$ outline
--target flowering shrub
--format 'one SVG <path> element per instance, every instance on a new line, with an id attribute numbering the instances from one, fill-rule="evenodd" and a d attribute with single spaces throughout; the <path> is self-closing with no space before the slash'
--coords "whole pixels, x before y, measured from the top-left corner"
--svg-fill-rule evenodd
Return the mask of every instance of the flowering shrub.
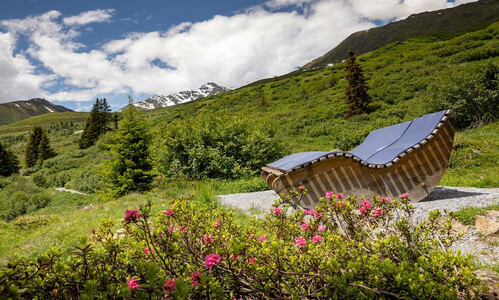
<path id="1" fill-rule="evenodd" d="M 89 298 L 93 297 L 134 299 L 167 297 L 183 299 L 324 298 L 410 298 L 414 299 L 467 297 L 476 292 L 477 280 L 473 274 L 474 268 L 470 258 L 455 254 L 449 248 L 458 237 L 451 234 L 450 219 L 442 227 L 440 212 L 431 212 L 428 220 L 418 224 L 410 223 L 413 210 L 408 197 L 397 200 L 375 198 L 359 202 L 354 198 L 331 194 L 312 210 L 292 210 L 289 205 L 295 196 L 303 196 L 306 190 L 298 190 L 273 208 L 264 220 L 256 220 L 249 226 L 243 227 L 235 221 L 231 212 L 215 204 L 203 207 L 195 206 L 192 196 L 176 198 L 167 210 L 151 215 L 151 203 L 136 209 L 128 210 L 124 216 L 123 227 L 118 236 L 112 229 L 114 224 L 108 220 L 92 233 L 93 242 L 83 244 L 66 256 L 57 251 L 51 251 L 34 260 L 16 259 L 0 271 L 0 298 L 18 296 L 25 298 Z"/>

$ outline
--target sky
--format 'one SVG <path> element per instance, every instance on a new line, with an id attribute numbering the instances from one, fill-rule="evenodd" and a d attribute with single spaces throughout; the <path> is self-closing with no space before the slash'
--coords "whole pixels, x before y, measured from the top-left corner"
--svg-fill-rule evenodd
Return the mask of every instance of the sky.
<path id="1" fill-rule="evenodd" d="M 114 110 L 125 106 L 129 94 L 137 102 L 154 95 L 166 95 L 180 91 L 196 89 L 209 81 L 233 89 L 260 79 L 285 74 L 324 54 L 354 32 L 371 28 L 404 18 L 411 14 L 456 6 L 474 0 L 224 0 L 85 0 L 0 0 L 0 103 L 39 97 L 78 111 L 89 111 L 96 98 L 106 98 Z"/>

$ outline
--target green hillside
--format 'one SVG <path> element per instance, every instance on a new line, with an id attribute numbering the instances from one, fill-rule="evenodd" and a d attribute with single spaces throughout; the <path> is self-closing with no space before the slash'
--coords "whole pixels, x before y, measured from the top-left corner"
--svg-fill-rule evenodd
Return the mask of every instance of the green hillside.
<path id="1" fill-rule="evenodd" d="M 60 124 L 62 122 L 73 122 L 74 124 L 78 124 L 85 123 L 90 113 L 84 112 L 62 112 L 60 113 L 56 113 L 44 114 L 1 126 L 0 127 L 0 136 L 23 133 L 31 130 L 33 126 L 41 126 L 46 128 L 52 125 Z"/>
<path id="2" fill-rule="evenodd" d="M 433 34 L 436 36 L 448 37 L 461 33 L 484 28 L 495 21 L 499 20 L 499 3 L 495 0 L 483 0 L 465 4 L 453 8 L 421 13 L 412 15 L 405 19 L 400 21 L 390 23 L 384 26 L 374 28 L 367 30 L 354 33 L 347 38 L 334 48 L 322 56 L 305 65 L 305 69 L 324 67 L 330 64 L 336 64 L 348 58 L 347 52 L 349 48 L 355 49 L 357 53 L 362 54 L 379 48 L 389 43 L 406 40 L 413 37 L 422 36 Z"/>

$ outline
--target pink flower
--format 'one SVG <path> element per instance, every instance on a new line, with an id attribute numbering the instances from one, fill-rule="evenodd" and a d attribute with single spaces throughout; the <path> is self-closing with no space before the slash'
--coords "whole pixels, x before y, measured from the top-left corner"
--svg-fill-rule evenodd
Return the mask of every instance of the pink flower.
<path id="1" fill-rule="evenodd" d="M 305 209 L 304 208 L 303 213 L 306 215 L 310 215 L 311 214 L 311 210 Z"/>
<path id="2" fill-rule="evenodd" d="M 363 206 L 359 208 L 359 212 L 362 214 L 365 214 L 367 211 L 365 206 Z"/>
<path id="3" fill-rule="evenodd" d="M 193 287 L 197 286 L 200 282 L 200 275 L 204 274 L 203 273 L 199 271 L 195 271 L 190 277 L 191 282 L 191 286 Z"/>
<path id="4" fill-rule="evenodd" d="M 305 246 L 307 242 L 305 238 L 301 237 L 297 237 L 299 238 L 296 238 L 295 243 L 296 246 L 301 247 Z"/>
<path id="5" fill-rule="evenodd" d="M 382 215 L 383 215 L 383 210 L 381 209 L 373 209 L 372 212 L 373 216 L 378 217 Z"/>
<path id="6" fill-rule="evenodd" d="M 302 230 L 306 230 L 309 229 L 310 225 L 305 222 L 302 222 L 301 227 Z"/>
<path id="7" fill-rule="evenodd" d="M 381 197 L 380 200 L 382 202 L 389 202 L 390 200 L 390 198 L 386 197 Z"/>
<path id="8" fill-rule="evenodd" d="M 216 222 L 214 222 L 213 226 L 216 228 L 220 226 L 221 224 L 220 218 L 219 220 L 218 218 Z"/>
<path id="9" fill-rule="evenodd" d="M 255 259 L 251 257 L 249 257 L 248 259 L 247 257 L 247 262 L 251 264 L 254 264 L 255 263 Z"/>
<path id="10" fill-rule="evenodd" d="M 125 215 L 125 222 L 128 223 L 133 222 L 139 219 L 141 215 L 139 211 L 137 209 L 134 209 L 130 210 L 126 210 Z"/>
<path id="11" fill-rule="evenodd" d="M 345 207 L 345 203 L 342 201 L 338 201 L 337 203 L 336 201 L 336 206 L 339 207 L 345 208 L 343 207 Z"/>
<path id="12" fill-rule="evenodd" d="M 327 191 L 325 195 L 325 198 L 328 199 L 332 198 L 332 197 L 334 194 L 334 192 L 332 191 Z"/>
<path id="13" fill-rule="evenodd" d="M 259 238 L 259 241 L 263 243 L 265 241 L 267 241 L 267 239 L 265 235 L 261 235 Z"/>
<path id="14" fill-rule="evenodd" d="M 165 290 L 163 290 L 167 293 L 170 293 L 171 291 L 176 290 L 176 286 L 175 284 L 176 278 L 170 280 L 166 280 L 165 285 L 164 283 Z"/>
<path id="15" fill-rule="evenodd" d="M 315 208 L 312 213 L 314 217 L 314 218 L 319 219 L 323 216 L 323 214 L 316 211 L 315 212 Z"/>
<path id="16" fill-rule="evenodd" d="M 232 258 L 235 262 L 236 261 L 239 259 L 239 255 L 235 254 L 233 254 Z"/>
<path id="17" fill-rule="evenodd" d="M 281 215 L 281 208 L 279 207 L 274 207 L 273 209 L 273 213 L 277 215 Z"/>
<path id="18" fill-rule="evenodd" d="M 205 257 L 205 267 L 211 270 L 215 265 L 221 262 L 221 257 L 220 255 L 215 253 L 216 254 L 210 254 Z"/>
<path id="19" fill-rule="evenodd" d="M 406 193 L 404 193 L 400 195 L 401 200 L 402 199 L 405 199 L 409 198 L 409 195 Z"/>
<path id="20" fill-rule="evenodd" d="M 326 230 L 326 226 L 324 225 L 319 225 L 318 228 L 319 233 L 320 232 L 324 232 Z"/>
<path id="21" fill-rule="evenodd" d="M 323 236 L 318 235 L 314 235 L 312 239 L 313 244 L 315 244 L 321 242 L 323 238 L 321 237 Z"/>
<path id="22" fill-rule="evenodd" d="M 152 249 L 150 249 L 146 247 L 143 249 L 145 255 L 149 254 L 150 253 L 154 253 L 154 249 L 150 248 Z"/>
<path id="23" fill-rule="evenodd" d="M 171 232 L 173 231 L 173 227 L 171 226 L 168 227 L 168 232 L 172 233 Z"/>
<path id="24" fill-rule="evenodd" d="M 367 200 L 362 200 L 361 203 L 366 209 L 370 209 L 372 207 L 371 203 Z"/>
<path id="25" fill-rule="evenodd" d="M 304 190 L 306 189 L 305 186 L 300 186 L 298 189 L 303 191 Z"/>
<path id="26" fill-rule="evenodd" d="M 337 193 L 339 194 L 336 194 L 336 198 L 339 199 L 341 199 L 345 196 L 341 193 Z"/>
<path id="27" fill-rule="evenodd" d="M 209 236 L 205 235 L 203 235 L 203 240 L 205 244 L 209 244 L 213 242 L 213 236 L 210 234 Z"/>
<path id="28" fill-rule="evenodd" d="M 130 278 L 127 282 L 128 288 L 132 290 L 138 289 L 140 286 L 137 282 L 140 280 L 135 278 L 131 277 L 133 278 Z"/>
<path id="29" fill-rule="evenodd" d="M 182 227 L 179 228 L 180 232 L 185 232 L 185 227 L 180 226 Z"/>
<path id="30" fill-rule="evenodd" d="M 174 211 L 170 209 L 166 209 L 164 212 L 165 217 L 166 216 L 170 216 L 174 214 Z"/>

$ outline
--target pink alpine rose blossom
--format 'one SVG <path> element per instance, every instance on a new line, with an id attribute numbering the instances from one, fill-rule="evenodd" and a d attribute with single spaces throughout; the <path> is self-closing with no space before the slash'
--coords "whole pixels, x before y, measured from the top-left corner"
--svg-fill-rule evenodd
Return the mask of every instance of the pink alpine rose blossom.
<path id="1" fill-rule="evenodd" d="M 383 215 L 383 210 L 381 209 L 373 209 L 372 212 L 373 216 L 378 217 L 382 215 Z"/>
<path id="2" fill-rule="evenodd" d="M 199 271 L 195 271 L 190 277 L 191 282 L 191 286 L 193 287 L 197 286 L 200 282 L 200 277 L 203 273 Z"/>
<path id="3" fill-rule="evenodd" d="M 164 283 L 165 290 L 163 290 L 167 293 L 169 293 L 177 289 L 175 284 L 176 278 L 173 279 L 169 280 L 166 280 L 165 285 Z"/>
<path id="4" fill-rule="evenodd" d="M 219 254 L 213 253 L 215 254 L 210 254 L 205 257 L 205 267 L 211 270 L 215 265 L 221 262 L 221 257 Z"/>
<path id="5" fill-rule="evenodd" d="M 296 246 L 301 247 L 305 246 L 307 242 L 305 238 L 301 237 L 297 237 L 299 238 L 296 238 L 295 243 Z"/>
<path id="6" fill-rule="evenodd" d="M 305 230 L 309 229 L 310 225 L 304 222 L 302 222 L 301 226 L 301 230 Z"/>
<path id="7" fill-rule="evenodd" d="M 402 199 L 406 199 L 410 197 L 409 196 L 408 193 L 404 193 L 400 195 L 401 200 Z"/>
<path id="8" fill-rule="evenodd" d="M 218 228 L 221 224 L 220 218 L 219 220 L 218 218 L 216 222 L 214 222 L 213 226 L 216 228 Z"/>
<path id="9" fill-rule="evenodd" d="M 144 251 L 144 255 L 146 255 L 150 253 L 154 253 L 154 249 L 151 248 L 150 250 L 148 247 L 146 247 L 142 250 Z"/>
<path id="10" fill-rule="evenodd" d="M 255 263 L 255 259 L 251 257 L 249 257 L 248 259 L 247 257 L 247 262 L 251 264 L 254 264 Z"/>
<path id="11" fill-rule="evenodd" d="M 326 226 L 324 225 L 319 225 L 317 230 L 319 231 L 317 232 L 324 232 L 326 230 Z"/>
<path id="12" fill-rule="evenodd" d="M 273 213 L 277 215 L 281 215 L 281 208 L 279 207 L 274 207 L 273 209 Z"/>
<path id="13" fill-rule="evenodd" d="M 239 259 L 239 255 L 235 254 L 233 254 L 232 258 L 234 261 L 238 261 Z"/>
<path id="14" fill-rule="evenodd" d="M 171 226 L 168 227 L 168 232 L 172 233 L 171 232 L 173 231 L 173 227 Z"/>
<path id="15" fill-rule="evenodd" d="M 366 212 L 368 212 L 365 206 L 363 206 L 359 208 L 359 212 L 362 214 L 366 214 Z"/>
<path id="16" fill-rule="evenodd" d="M 267 239 L 265 235 L 261 235 L 259 238 L 259 240 L 262 244 L 264 241 L 267 241 Z"/>
<path id="17" fill-rule="evenodd" d="M 334 194 L 334 192 L 332 191 L 327 191 L 325 195 L 325 198 L 328 199 L 332 198 L 332 197 Z"/>
<path id="18" fill-rule="evenodd" d="M 343 207 L 345 207 L 345 203 L 342 201 L 338 201 L 337 203 L 336 201 L 336 206 L 339 207 L 345 208 Z"/>
<path id="19" fill-rule="evenodd" d="M 313 244 L 315 244 L 321 242 L 323 238 L 321 237 L 323 236 L 318 235 L 314 235 L 312 239 Z"/>
<path id="20" fill-rule="evenodd" d="M 185 232 L 185 227 L 182 227 L 182 225 L 179 229 L 180 232 Z"/>
<path id="21" fill-rule="evenodd" d="M 361 203 L 366 209 L 370 209 L 372 207 L 371 203 L 367 200 L 362 200 Z"/>
<path id="22" fill-rule="evenodd" d="M 165 217 L 166 216 L 170 216 L 174 214 L 174 211 L 170 209 L 166 209 L 164 212 Z"/>
<path id="23" fill-rule="evenodd" d="M 337 193 L 339 194 L 336 194 L 336 198 L 339 199 L 341 199 L 345 196 L 341 193 Z"/>
<path id="24" fill-rule="evenodd" d="M 382 202 L 389 202 L 390 200 L 390 198 L 386 197 L 381 197 L 380 200 Z"/>
<path id="25" fill-rule="evenodd" d="M 140 280 L 135 278 L 131 277 L 133 278 L 131 278 L 127 281 L 127 285 L 129 289 L 134 290 L 139 288 L 140 286 L 137 282 Z"/>
<path id="26" fill-rule="evenodd" d="M 209 236 L 205 235 L 203 235 L 203 240 L 205 244 L 211 244 L 213 241 L 213 236 L 210 234 Z"/>
<path id="27" fill-rule="evenodd" d="M 125 222 L 128 223 L 133 222 L 139 219 L 141 215 L 139 211 L 137 209 L 134 209 L 130 210 L 126 210 L 125 215 Z"/>

